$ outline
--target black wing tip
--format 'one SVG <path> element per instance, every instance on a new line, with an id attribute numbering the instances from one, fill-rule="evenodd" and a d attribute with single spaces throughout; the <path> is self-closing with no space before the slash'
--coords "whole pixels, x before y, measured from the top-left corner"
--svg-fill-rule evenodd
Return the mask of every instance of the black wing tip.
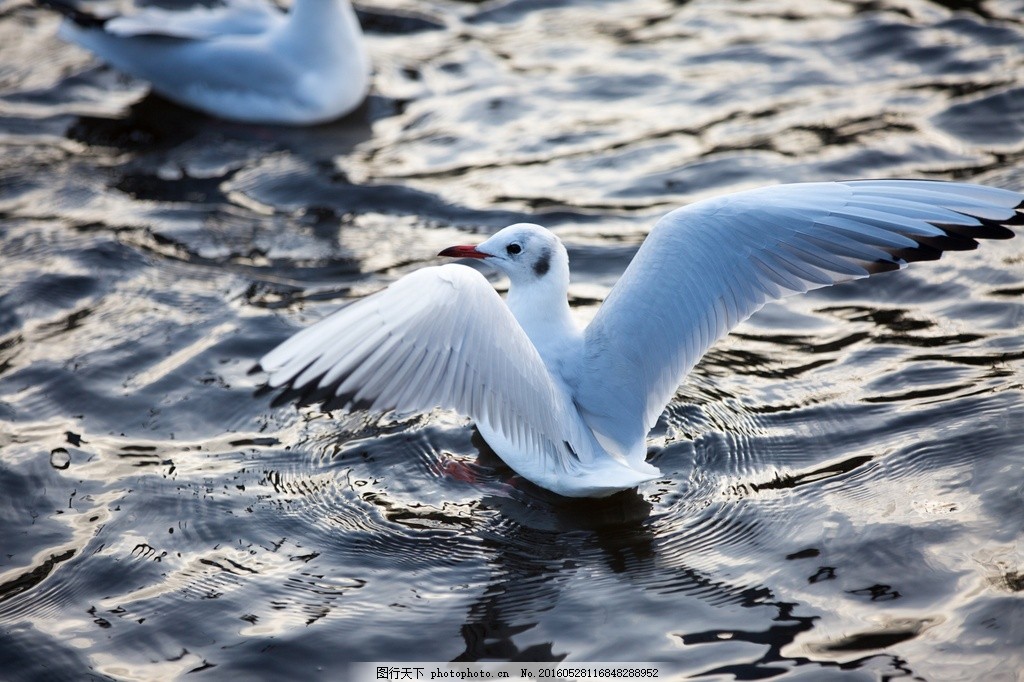
<path id="1" fill-rule="evenodd" d="M 977 239 L 986 238 L 981 235 L 964 236 L 956 232 L 947 232 L 945 236 L 929 237 L 916 237 L 915 240 L 924 247 L 929 247 L 940 252 L 951 251 L 965 251 L 978 249 L 979 243 Z"/>
<path id="2" fill-rule="evenodd" d="M 104 17 L 94 14 L 62 0 L 34 0 L 38 5 L 56 11 L 77 25 L 83 28 L 96 29 L 102 29 L 110 18 Z"/>
<path id="3" fill-rule="evenodd" d="M 1024 215 L 1016 213 L 1010 218 L 1002 221 L 976 218 L 981 222 L 981 226 L 967 226 L 954 224 L 932 223 L 947 234 L 972 240 L 981 239 L 1006 240 L 1014 237 L 1016 232 L 1006 226 L 1013 225 L 1024 225 Z"/>
<path id="4" fill-rule="evenodd" d="M 1015 214 L 1008 220 L 1003 222 L 1003 226 L 1007 225 L 1020 226 L 1024 225 L 1024 199 L 1014 208 Z"/>
<path id="5" fill-rule="evenodd" d="M 1014 214 L 1005 219 L 996 219 L 984 218 L 967 213 L 963 214 L 978 221 L 980 225 L 968 225 L 952 223 L 929 223 L 942 231 L 944 235 L 929 237 L 914 235 L 905 235 L 917 242 L 917 246 L 889 251 L 894 259 L 902 259 L 905 263 L 929 260 L 938 260 L 943 252 L 976 250 L 981 239 L 1007 240 L 1015 237 L 1017 233 L 1012 227 L 1024 225 L 1024 200 L 1012 209 Z M 874 264 L 881 266 L 871 274 L 891 269 L 884 266 L 885 260 L 880 260 Z"/>
<path id="6" fill-rule="evenodd" d="M 290 382 L 282 386 L 274 387 L 264 383 L 256 392 L 257 397 L 276 393 L 270 404 L 273 409 L 294 403 L 298 408 L 317 405 L 325 412 L 342 411 L 350 412 L 368 409 L 373 405 L 372 400 L 362 399 L 356 400 L 356 391 L 341 393 L 340 388 L 350 374 L 346 373 L 324 386 L 319 385 L 323 378 L 322 374 L 311 378 L 300 385 Z"/>
<path id="7" fill-rule="evenodd" d="M 901 256 L 894 256 L 894 260 L 881 259 L 873 261 L 869 263 L 860 263 L 867 271 L 869 275 L 873 275 L 885 272 L 889 272 L 901 269 L 902 263 L 897 259 Z M 917 260 L 924 260 L 920 258 Z"/>
<path id="8" fill-rule="evenodd" d="M 327 389 L 319 388 L 315 380 L 300 386 L 289 384 L 282 387 L 272 387 L 268 384 L 260 388 L 263 395 L 278 391 L 271 402 L 271 407 L 275 408 L 294 403 L 298 406 L 306 406 L 325 402 L 334 398 L 333 394 L 329 393 Z"/>
<path id="9" fill-rule="evenodd" d="M 257 387 L 254 393 L 254 397 L 262 397 L 273 393 L 275 389 L 268 384 L 264 383 Z"/>
<path id="10" fill-rule="evenodd" d="M 264 397 L 270 395 L 274 396 L 271 402 L 271 407 L 277 408 L 288 404 L 295 403 L 300 406 L 321 403 L 335 397 L 327 393 L 337 388 L 338 384 L 334 384 L 330 387 L 321 389 L 317 387 L 318 380 L 322 377 L 317 377 L 301 385 L 290 383 L 280 386 L 273 386 L 268 382 L 261 384 L 254 392 L 254 397 Z M 247 375 L 250 376 L 267 372 L 258 362 L 248 370 Z"/>

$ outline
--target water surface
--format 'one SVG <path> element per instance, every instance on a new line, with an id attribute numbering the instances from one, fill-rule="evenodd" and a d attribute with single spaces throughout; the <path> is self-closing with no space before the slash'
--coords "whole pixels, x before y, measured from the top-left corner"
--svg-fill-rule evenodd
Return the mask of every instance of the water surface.
<path id="1" fill-rule="evenodd" d="M 1024 4 L 1016 1 L 746 2 L 389 2 L 364 6 L 376 86 L 366 106 L 340 122 L 301 130 L 224 123 L 177 108 L 55 38 L 56 18 L 20 0 L 0 3 L 0 668 L 6 679 L 343 678 L 346 662 L 368 660 L 663 661 L 679 679 L 1019 679 L 1024 659 L 1024 238 L 994 243 L 895 273 L 770 305 L 713 348 L 679 390 L 651 436 L 650 459 L 665 475 L 638 490 L 597 502 L 561 500 L 514 477 L 460 417 L 440 412 L 409 419 L 273 405 L 250 368 L 274 344 L 340 306 L 434 260 L 437 251 L 525 219 L 553 227 L 570 246 L 574 311 L 589 320 L 658 215 L 701 197 L 775 182 L 870 177 L 960 178 L 1024 191 Z"/>

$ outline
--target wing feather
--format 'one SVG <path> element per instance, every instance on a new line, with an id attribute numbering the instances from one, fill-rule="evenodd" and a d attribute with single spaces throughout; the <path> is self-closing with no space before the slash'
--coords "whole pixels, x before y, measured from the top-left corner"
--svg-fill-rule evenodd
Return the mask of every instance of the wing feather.
<path id="1" fill-rule="evenodd" d="M 839 183 L 812 183 L 771 187 L 705 200 L 667 214 L 656 225 L 586 331 L 584 354 L 575 397 L 585 420 L 601 439 L 611 441 L 634 458 L 642 457 L 645 436 L 679 384 L 714 341 L 773 299 L 904 266 L 911 261 L 937 258 L 943 250 L 974 249 L 981 238 L 1009 238 L 1015 233 L 1006 226 L 1024 222 L 1024 194 L 976 185 L 932 181 L 876 180 Z"/>
<path id="2" fill-rule="evenodd" d="M 345 407 L 365 406 L 376 413 L 395 409 L 404 413 L 442 408 L 453 409 L 501 435 L 515 451 L 499 453 L 517 470 L 571 471 L 580 460 L 568 454 L 565 444 L 589 461 L 594 457 L 594 443 L 566 392 L 553 381 L 538 352 L 491 285 L 476 271 L 458 264 L 423 269 L 406 276 L 384 290 L 345 307 L 280 344 L 260 360 L 260 367 L 269 374 L 268 386 L 285 389 L 285 395 L 310 395 L 318 399 L 338 399 Z"/>

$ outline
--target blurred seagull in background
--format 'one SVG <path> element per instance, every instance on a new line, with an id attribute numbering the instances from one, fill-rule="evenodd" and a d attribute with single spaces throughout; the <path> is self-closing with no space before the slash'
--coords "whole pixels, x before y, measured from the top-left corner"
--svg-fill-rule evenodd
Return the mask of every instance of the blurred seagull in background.
<path id="1" fill-rule="evenodd" d="M 309 400 L 332 400 L 352 408 L 405 413 L 443 407 L 473 418 L 486 443 L 518 474 L 545 488 L 569 497 L 605 496 L 659 477 L 659 471 L 646 462 L 646 436 L 683 380 L 707 350 L 718 339 L 771 300 L 939 257 L 943 250 L 976 249 L 978 238 L 1008 239 L 1015 234 L 1006 226 L 1024 224 L 1024 194 L 976 185 L 934 181 L 880 180 L 780 185 L 703 200 L 668 213 L 654 227 L 588 327 L 579 330 L 572 320 L 567 298 L 570 275 L 567 250 L 552 232 L 531 223 L 508 226 L 478 245 L 447 247 L 440 256 L 481 259 L 502 271 L 511 280 L 506 302 L 475 269 L 456 264 L 421 269 L 350 305 L 288 339 L 259 360 L 272 388 L 289 387 Z"/>
<path id="2" fill-rule="evenodd" d="M 217 117 L 249 123 L 307 125 L 331 121 L 351 111 L 363 101 L 369 86 L 370 64 L 358 21 L 349 0 L 295 0 L 289 13 L 284 13 L 264 0 L 228 0 L 224 5 L 210 8 L 199 6 L 181 12 L 152 7 L 125 16 L 99 17 L 60 0 L 38 0 L 66 15 L 59 36 L 84 48 L 122 72 L 149 82 L 156 92 L 173 101 Z"/>

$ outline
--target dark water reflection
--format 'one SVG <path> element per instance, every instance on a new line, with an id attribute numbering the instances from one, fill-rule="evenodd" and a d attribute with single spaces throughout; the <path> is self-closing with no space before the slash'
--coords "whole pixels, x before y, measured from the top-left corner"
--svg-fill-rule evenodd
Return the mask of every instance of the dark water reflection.
<path id="1" fill-rule="evenodd" d="M 344 678 L 346 662 L 368 660 L 665 661 L 677 676 L 704 679 L 1016 679 L 1024 665 L 1024 553 L 1024 241 L 1017 239 L 768 307 L 713 349 L 679 391 L 652 434 L 650 459 L 665 475 L 639 490 L 597 502 L 562 500 L 515 477 L 461 419 L 439 413 L 404 419 L 273 405 L 250 370 L 261 353 L 339 305 L 430 262 L 439 249 L 524 219 L 550 225 L 568 241 L 575 274 L 570 297 L 581 321 L 590 318 L 658 214 L 705 195 L 773 182 L 867 176 L 959 178 L 1024 190 L 1024 8 L 1018 2 L 714 3 L 444 2 L 363 7 L 376 72 L 374 94 L 357 113 L 331 125 L 295 130 L 218 122 L 171 105 L 54 39 L 55 19 L 20 0 L 0 3 L 0 520 L 0 676 L 11 680 L 314 677 Z"/>

